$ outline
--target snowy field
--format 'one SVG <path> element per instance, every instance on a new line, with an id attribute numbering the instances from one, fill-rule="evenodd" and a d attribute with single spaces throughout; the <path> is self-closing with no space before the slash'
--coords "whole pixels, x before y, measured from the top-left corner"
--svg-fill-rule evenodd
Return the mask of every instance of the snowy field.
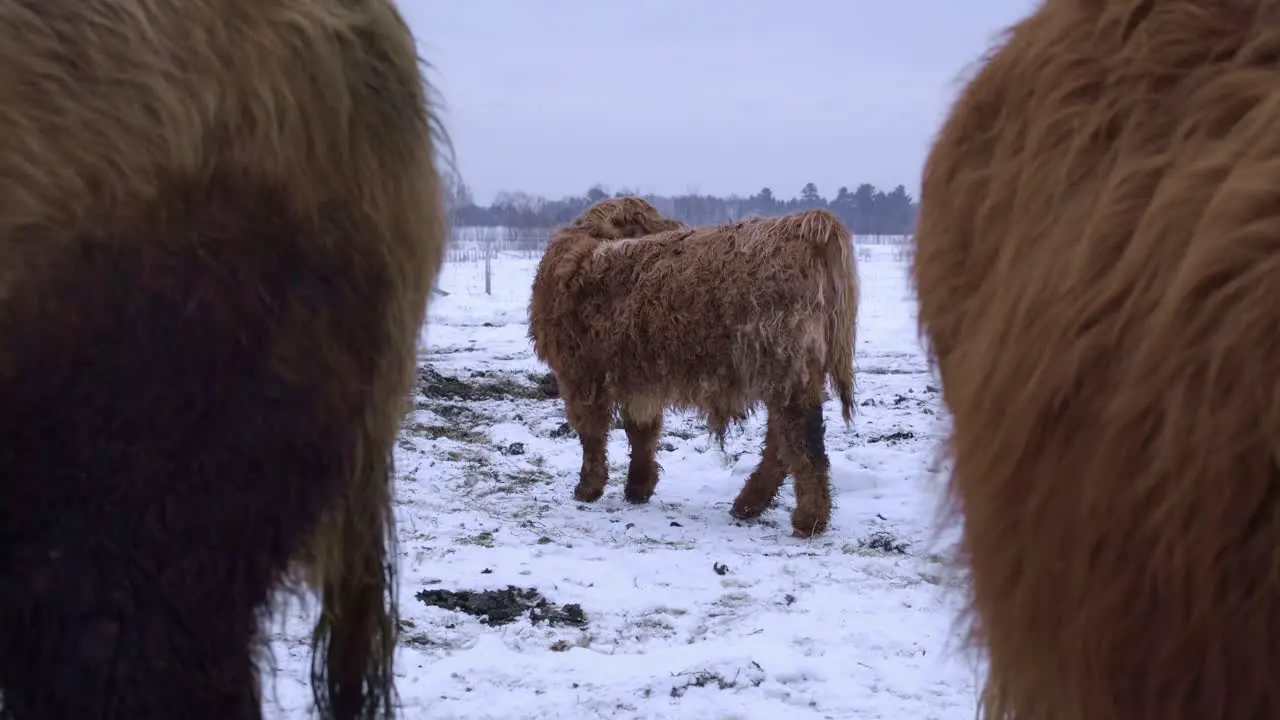
<path id="1" fill-rule="evenodd" d="M 442 274 L 427 326 L 421 386 L 398 452 L 402 639 L 397 683 L 407 718 L 486 720 L 602 718 L 789 720 L 840 718 L 899 720 L 968 720 L 975 715 L 977 667 L 960 644 L 957 619 L 961 584 L 938 559 L 943 546 L 935 530 L 939 478 L 929 472 L 941 434 L 941 402 L 915 334 L 914 303 L 898 247 L 859 247 L 862 292 L 857 353 L 857 413 L 852 429 L 844 425 L 834 400 L 826 407 L 835 512 L 830 532 L 808 541 L 790 537 L 791 483 L 784 485 L 778 505 L 756 522 L 738 522 L 728 515 L 730 504 L 758 460 L 763 436 L 762 416 L 729 441 L 726 458 L 689 416 L 670 412 L 658 458 L 665 469 L 651 504 L 633 507 L 621 499 L 628 451 L 623 430 L 615 429 L 610 442 L 611 483 L 603 499 L 589 506 L 571 500 L 580 462 L 579 443 L 565 425 L 562 405 L 536 383 L 547 370 L 534 358 L 526 334 L 526 307 L 536 260 L 512 252 L 490 262 L 492 295 L 484 295 L 484 262 L 450 262 Z M 267 687 L 269 717 L 300 718 L 309 715 L 307 632 L 311 618 L 294 605 L 273 641 L 280 674 Z M 550 605 L 507 622 L 452 608 L 450 591 L 496 591 L 511 587 L 536 590 Z M 511 603 L 499 596 L 495 616 Z"/>

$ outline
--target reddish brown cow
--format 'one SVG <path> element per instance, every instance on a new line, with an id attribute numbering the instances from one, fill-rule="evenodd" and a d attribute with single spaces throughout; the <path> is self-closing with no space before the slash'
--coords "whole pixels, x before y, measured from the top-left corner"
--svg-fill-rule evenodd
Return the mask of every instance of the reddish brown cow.
<path id="1" fill-rule="evenodd" d="M 571 426 L 580 434 L 584 462 L 574 498 L 587 503 L 602 497 L 607 479 L 606 441 L 615 408 L 619 406 L 632 453 L 624 495 L 632 503 L 647 503 L 655 490 L 659 470 L 655 456 L 666 407 L 698 410 L 721 441 L 729 426 L 763 403 L 769 414 L 763 459 L 735 501 L 732 513 L 739 518 L 757 517 L 771 504 L 788 472 L 796 476 L 797 507 L 791 519 L 797 536 L 825 532 L 832 507 L 822 408 L 824 387 L 829 377 L 837 389 L 846 422 L 852 420 L 853 356 L 858 290 L 851 234 L 832 213 L 818 210 L 727 225 L 691 229 L 665 218 L 639 197 L 602 200 L 573 223 L 556 231 L 537 270 L 530 309 L 530 333 L 537 355 L 555 371 Z"/>
<path id="2" fill-rule="evenodd" d="M 963 557 L 971 572 L 974 639 L 991 657 L 982 716 L 994 720 L 1231 720 L 1280 717 L 1280 424 L 1280 95 L 1280 3 L 1273 0 L 1049 0 L 1012 29 L 965 88 L 931 150 L 924 175 L 914 266 L 922 330 L 935 357 L 953 420 L 951 490 L 963 523 Z"/>

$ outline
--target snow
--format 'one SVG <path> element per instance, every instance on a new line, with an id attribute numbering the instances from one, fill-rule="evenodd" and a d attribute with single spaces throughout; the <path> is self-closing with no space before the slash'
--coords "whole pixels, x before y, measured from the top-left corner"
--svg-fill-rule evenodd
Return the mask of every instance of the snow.
<path id="1" fill-rule="evenodd" d="M 501 399 L 469 402 L 454 436 L 434 439 L 409 427 L 397 452 L 402 614 L 407 623 L 398 659 L 398 689 L 408 718 L 466 719 L 583 718 L 798 720 L 811 718 L 972 719 L 978 666 L 962 646 L 959 621 L 962 580 L 940 560 L 951 539 L 936 530 L 940 477 L 931 473 L 942 432 L 942 405 L 916 336 L 913 299 L 899 247 L 879 245 L 858 248 L 862 292 L 857 353 L 857 415 L 852 429 L 845 426 L 833 401 L 826 407 L 835 514 L 829 533 L 810 540 L 790 538 L 791 484 L 783 486 L 778 506 L 753 523 L 733 521 L 727 509 L 760 456 L 762 417 L 728 442 L 726 459 L 691 417 L 668 412 L 657 492 L 649 505 L 631 506 L 620 497 L 628 449 L 621 429 L 610 440 L 611 483 L 603 499 L 589 506 L 571 500 L 580 460 L 578 440 L 557 431 L 565 419 L 559 400 Z M 484 295 L 484 262 L 451 262 L 445 266 L 427 323 L 422 358 L 440 373 L 468 381 L 476 370 L 508 374 L 528 385 L 527 375 L 545 373 L 526 340 L 526 306 L 536 259 L 509 252 L 491 261 L 493 295 Z M 462 612 L 429 607 L 414 597 L 424 589 L 483 590 L 534 587 L 553 604 L 580 603 L 588 626 L 551 626 L 524 618 L 496 628 Z M 298 718 L 310 715 L 308 632 L 313 608 L 290 605 L 271 642 L 279 673 L 266 684 L 268 716 Z M 447 426 L 446 404 L 423 403 L 408 424 Z"/>

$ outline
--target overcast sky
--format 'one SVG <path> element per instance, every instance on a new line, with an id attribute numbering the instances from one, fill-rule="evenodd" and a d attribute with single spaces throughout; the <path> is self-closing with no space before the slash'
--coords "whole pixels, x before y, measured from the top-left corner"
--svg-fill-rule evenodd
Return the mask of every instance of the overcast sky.
<path id="1" fill-rule="evenodd" d="M 488 202 L 498 190 L 518 190 L 553 197 L 582 193 L 593 184 L 666 194 L 689 192 L 753 194 L 766 185 L 787 198 L 812 180 L 828 198 L 840 186 L 869 182 L 888 188 L 901 183 L 915 196 L 924 154 L 963 73 L 1002 29 L 1030 11 L 1036 0 L 770 0 L 399 0 L 445 106 L 445 123 L 453 138 L 461 172 L 479 202 Z"/>

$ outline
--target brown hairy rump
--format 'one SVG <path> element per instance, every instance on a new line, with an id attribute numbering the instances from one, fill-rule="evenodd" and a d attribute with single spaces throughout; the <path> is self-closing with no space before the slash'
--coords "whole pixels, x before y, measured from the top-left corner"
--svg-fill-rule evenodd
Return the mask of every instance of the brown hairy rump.
<path id="1" fill-rule="evenodd" d="M 295 564 L 322 600 L 313 640 L 313 688 L 320 717 L 349 719 L 393 716 L 396 601 L 391 452 L 412 383 L 419 333 L 447 234 L 434 154 L 448 144 L 433 117 L 413 37 L 390 0 L 0 0 L 0 628 L 0 718 L 256 720 L 263 715 L 254 657 L 265 641 L 259 626 Z"/>
<path id="2" fill-rule="evenodd" d="M 831 509 L 820 407 L 828 377 L 836 387 L 846 422 L 853 417 L 853 352 L 858 294 L 851 235 L 833 214 L 819 209 L 776 218 L 690 229 L 663 217 L 638 197 L 603 200 L 554 234 L 536 272 L 530 309 L 530 335 L 537 355 L 555 371 L 570 422 L 583 440 L 583 475 L 575 496 L 590 502 L 602 495 L 607 474 L 603 448 L 615 406 L 620 409 L 633 452 L 625 496 L 633 502 L 647 502 L 658 479 L 655 453 L 665 407 L 697 410 L 718 437 L 762 403 L 770 412 L 763 475 L 754 475 L 735 507 L 735 514 L 752 518 L 767 507 L 788 471 L 797 474 L 798 507 L 792 523 L 805 535 L 824 530 Z"/>
<path id="3" fill-rule="evenodd" d="M 914 264 L 920 327 L 938 366 L 952 419 L 950 489 L 963 523 L 962 557 L 971 571 L 973 639 L 990 657 L 983 716 L 992 720 L 1215 720 L 1280 717 L 1280 574 L 1280 387 L 1275 363 L 1280 350 L 1280 40 L 1280 3 L 1273 0 L 1049 0 L 1011 30 L 964 89 L 932 147 L 924 173 Z"/>

